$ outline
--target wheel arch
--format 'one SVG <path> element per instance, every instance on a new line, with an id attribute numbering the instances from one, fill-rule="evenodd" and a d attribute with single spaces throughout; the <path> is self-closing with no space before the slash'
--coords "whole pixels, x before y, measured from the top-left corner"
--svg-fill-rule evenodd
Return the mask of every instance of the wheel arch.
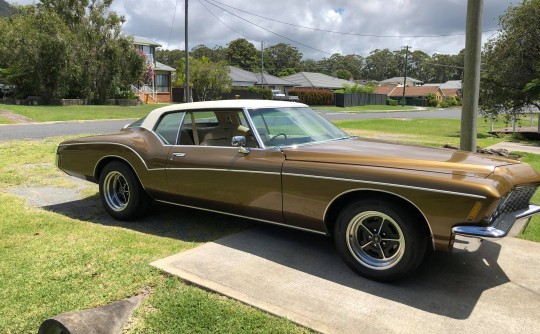
<path id="1" fill-rule="evenodd" d="M 434 250 L 434 241 L 432 229 L 424 213 L 414 203 L 400 195 L 391 192 L 375 189 L 361 188 L 363 189 L 354 189 L 343 192 L 334 198 L 326 208 L 324 216 L 324 222 L 326 230 L 329 235 L 333 235 L 334 226 L 341 209 L 353 201 L 360 201 L 368 199 L 378 199 L 392 203 L 398 203 L 417 215 L 426 230 L 427 235 L 431 240 L 431 246 Z"/>
<path id="2" fill-rule="evenodd" d="M 142 188 L 146 190 L 143 183 L 136 170 L 130 162 L 126 159 L 122 157 L 118 156 L 105 156 L 100 159 L 97 163 L 94 169 L 94 178 L 99 182 L 101 174 L 106 165 L 107 165 L 112 162 L 117 161 L 123 163 L 129 168 L 132 170 Z"/>

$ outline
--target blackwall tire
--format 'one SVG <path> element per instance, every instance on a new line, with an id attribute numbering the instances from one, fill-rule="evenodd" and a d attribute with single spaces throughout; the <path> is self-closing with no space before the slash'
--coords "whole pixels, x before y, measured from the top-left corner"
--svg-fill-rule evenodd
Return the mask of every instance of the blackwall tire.
<path id="1" fill-rule="evenodd" d="M 100 176 L 99 185 L 100 198 L 103 205 L 107 212 L 115 219 L 124 221 L 137 219 L 145 214 L 150 204 L 151 200 L 144 190 L 132 169 L 124 163 L 118 161 L 114 161 L 105 166 Z"/>
<path id="2" fill-rule="evenodd" d="M 336 248 L 347 265 L 362 276 L 374 280 L 385 282 L 396 280 L 413 272 L 422 261 L 426 252 L 427 238 L 423 223 L 418 215 L 394 204 L 381 200 L 369 200 L 358 202 L 353 202 L 346 206 L 339 215 L 335 225 L 334 236 Z"/>

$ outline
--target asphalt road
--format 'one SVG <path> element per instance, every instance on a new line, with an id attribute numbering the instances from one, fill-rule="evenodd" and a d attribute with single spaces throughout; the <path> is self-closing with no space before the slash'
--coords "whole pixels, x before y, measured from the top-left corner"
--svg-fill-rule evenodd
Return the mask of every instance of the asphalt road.
<path id="1" fill-rule="evenodd" d="M 86 134 L 101 134 L 117 132 L 125 125 L 135 120 L 113 120 L 62 122 L 40 123 L 33 123 L 10 125 L 4 125 L 0 126 L 0 140 L 29 139 L 39 139 L 48 137 L 63 136 Z"/>
<path id="2" fill-rule="evenodd" d="M 49 137 L 74 135 L 89 134 L 100 134 L 117 132 L 125 125 L 135 120 L 110 120 L 88 121 L 55 122 L 43 123 L 34 123 L 10 125 L 0 125 L 0 140 L 29 139 L 37 139 Z M 444 110 L 439 110 L 408 112 L 388 112 L 366 113 L 353 113 L 331 112 L 320 110 L 318 111 L 321 115 L 330 120 L 365 119 L 400 118 L 461 118 L 461 109 L 446 109 Z"/>

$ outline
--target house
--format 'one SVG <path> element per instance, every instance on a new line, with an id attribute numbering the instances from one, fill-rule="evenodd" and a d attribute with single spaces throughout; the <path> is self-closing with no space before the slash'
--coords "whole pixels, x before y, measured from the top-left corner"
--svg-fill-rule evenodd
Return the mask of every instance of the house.
<path id="1" fill-rule="evenodd" d="M 444 95 L 444 97 L 448 97 L 453 96 L 457 98 L 460 98 L 462 94 L 462 81 L 460 80 L 450 80 L 444 83 L 431 83 L 423 85 L 425 86 L 434 86 L 439 87 L 442 91 Z"/>
<path id="2" fill-rule="evenodd" d="M 395 85 L 395 84 L 393 85 L 389 85 L 379 86 L 375 87 L 374 93 L 377 94 L 384 94 L 389 96 L 394 90 L 399 85 Z"/>
<path id="3" fill-rule="evenodd" d="M 248 71 L 232 66 L 228 66 L 229 70 L 229 75 L 232 81 L 232 87 L 244 87 L 261 86 L 275 90 L 279 90 L 285 93 L 289 90 L 288 89 L 296 86 L 296 84 L 290 81 L 265 73 L 255 73 Z"/>
<path id="4" fill-rule="evenodd" d="M 233 87 L 251 87 L 255 86 L 258 82 L 258 80 L 254 73 L 242 69 L 237 67 L 232 66 L 228 66 L 229 72 L 229 76 L 232 82 L 231 85 Z"/>
<path id="5" fill-rule="evenodd" d="M 295 74 L 280 78 L 289 81 L 293 83 L 298 87 L 307 88 L 318 88 L 331 89 L 333 90 L 338 89 L 342 89 L 344 84 L 350 85 L 354 85 L 354 82 L 337 78 L 320 73 L 308 72 L 300 72 Z"/>
<path id="6" fill-rule="evenodd" d="M 427 95 L 431 93 L 435 94 L 438 101 L 442 101 L 444 97 L 444 94 L 440 88 L 436 86 L 427 86 L 415 86 L 411 87 L 407 86 L 405 88 L 405 92 L 406 104 L 411 105 L 419 105 L 423 106 L 427 105 L 426 100 Z M 375 92 L 377 94 L 387 94 L 389 98 L 400 100 L 403 96 L 403 86 L 394 85 L 392 86 L 380 86 L 376 87 Z"/>
<path id="7" fill-rule="evenodd" d="M 406 79 L 403 77 L 395 77 L 391 78 L 380 81 L 380 85 L 403 85 L 404 81 L 406 86 L 419 86 L 424 84 L 424 82 L 411 77 L 407 77 Z"/>
<path id="8" fill-rule="evenodd" d="M 455 88 L 447 88 L 445 89 L 441 89 L 442 93 L 443 91 L 443 96 L 444 98 L 451 97 L 460 98 L 460 90 L 459 90 Z"/>
<path id="9" fill-rule="evenodd" d="M 262 84 L 263 87 L 272 89 L 273 90 L 279 90 L 284 93 L 287 93 L 290 88 L 298 86 L 292 82 L 279 77 L 274 76 L 266 73 L 260 74 L 262 73 L 255 73 L 256 78 L 257 76 L 258 82 L 256 82 L 260 85 Z M 262 75 L 262 80 L 261 78 Z"/>
<path id="10" fill-rule="evenodd" d="M 133 42 L 135 46 L 146 58 L 148 64 L 150 64 L 153 70 L 152 82 L 145 85 L 140 85 L 134 88 L 136 94 L 145 102 L 167 103 L 172 101 L 172 75 L 176 70 L 169 66 L 156 61 L 155 58 L 155 52 L 157 47 L 161 47 L 160 44 L 146 37 L 133 36 Z"/>

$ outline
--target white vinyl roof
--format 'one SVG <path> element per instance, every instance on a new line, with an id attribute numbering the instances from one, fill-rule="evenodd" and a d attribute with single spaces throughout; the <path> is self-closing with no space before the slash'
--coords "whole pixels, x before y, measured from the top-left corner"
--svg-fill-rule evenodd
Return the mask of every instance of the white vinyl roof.
<path id="1" fill-rule="evenodd" d="M 267 100 L 240 100 L 225 100 L 200 102 L 184 103 L 171 105 L 152 110 L 145 119 L 142 124 L 141 127 L 151 130 L 153 129 L 156 123 L 164 113 L 175 111 L 184 111 L 200 109 L 212 110 L 227 109 L 245 109 L 243 108 L 252 109 L 264 108 L 291 107 L 308 107 L 307 105 L 300 103 L 294 102 Z"/>

